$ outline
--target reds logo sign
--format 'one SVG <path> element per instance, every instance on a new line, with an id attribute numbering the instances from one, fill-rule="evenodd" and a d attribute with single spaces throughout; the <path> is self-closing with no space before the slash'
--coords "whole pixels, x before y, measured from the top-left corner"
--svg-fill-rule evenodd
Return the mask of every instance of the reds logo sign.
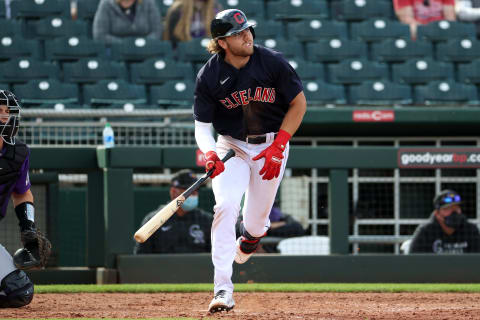
<path id="1" fill-rule="evenodd" d="M 395 118 L 394 111 L 392 110 L 355 110 L 357 111 L 353 111 L 353 121 L 356 122 L 393 122 Z"/>

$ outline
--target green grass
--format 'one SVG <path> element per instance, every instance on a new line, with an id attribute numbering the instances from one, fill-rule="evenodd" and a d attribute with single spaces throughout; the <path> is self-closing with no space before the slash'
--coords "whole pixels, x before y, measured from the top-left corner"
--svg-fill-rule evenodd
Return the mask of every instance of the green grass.
<path id="1" fill-rule="evenodd" d="M 235 284 L 235 292 L 480 292 L 480 284 L 417 284 L 365 283 L 280 283 L 273 284 L 268 283 L 256 283 L 252 284 Z M 82 292 L 95 293 L 146 293 L 169 292 L 213 292 L 213 284 L 113 284 L 111 285 L 36 285 L 35 288 L 36 293 L 78 293 Z"/>

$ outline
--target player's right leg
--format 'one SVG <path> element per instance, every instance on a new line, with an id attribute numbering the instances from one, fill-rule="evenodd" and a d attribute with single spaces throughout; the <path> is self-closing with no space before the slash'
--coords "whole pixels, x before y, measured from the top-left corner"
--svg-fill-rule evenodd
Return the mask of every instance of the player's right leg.
<path id="1" fill-rule="evenodd" d="M 0 287 L 0 308 L 12 308 L 21 307 L 27 305 L 32 301 L 34 292 L 34 287 L 32 282 L 24 272 L 15 268 L 12 256 L 8 253 L 4 247 L 0 245 L 0 280 L 1 278 Z"/>
<path id="2" fill-rule="evenodd" d="M 233 268 L 233 264 L 236 248 L 236 232 L 235 227 L 239 213 L 241 200 L 249 182 L 250 168 L 244 159 L 242 159 L 240 150 L 236 148 L 237 156 L 225 162 L 225 171 L 212 180 L 212 188 L 214 192 L 216 203 L 214 207 L 214 220 L 212 224 L 211 238 L 212 244 L 212 261 L 214 265 L 214 297 L 209 307 L 209 312 L 214 312 L 233 309 L 234 304 L 232 296 L 233 290 L 233 284 L 231 280 Z M 220 137 L 217 146 L 217 152 L 220 158 L 227 152 L 229 148 L 236 147 L 227 140 Z"/>

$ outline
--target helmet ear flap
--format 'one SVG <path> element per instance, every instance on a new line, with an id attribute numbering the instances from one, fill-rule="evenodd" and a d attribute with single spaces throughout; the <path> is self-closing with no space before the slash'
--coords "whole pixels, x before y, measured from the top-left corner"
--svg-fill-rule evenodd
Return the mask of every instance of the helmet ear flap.
<path id="1" fill-rule="evenodd" d="M 249 27 L 251 34 L 252 32 L 253 39 L 255 39 L 255 31 L 253 27 L 251 26 Z"/>

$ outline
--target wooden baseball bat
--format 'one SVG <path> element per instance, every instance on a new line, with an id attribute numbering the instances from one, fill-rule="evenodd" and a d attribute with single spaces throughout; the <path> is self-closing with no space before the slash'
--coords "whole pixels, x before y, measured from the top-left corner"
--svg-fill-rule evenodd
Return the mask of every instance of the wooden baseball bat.
<path id="1" fill-rule="evenodd" d="M 138 243 L 142 243 L 146 241 L 150 236 L 170 218 L 190 195 L 194 192 L 211 176 L 214 171 L 213 167 L 212 169 L 207 172 L 186 190 L 184 192 L 161 209 L 135 233 L 134 238 Z M 235 150 L 230 149 L 225 156 L 221 161 L 225 162 L 229 159 L 235 156 Z"/>

